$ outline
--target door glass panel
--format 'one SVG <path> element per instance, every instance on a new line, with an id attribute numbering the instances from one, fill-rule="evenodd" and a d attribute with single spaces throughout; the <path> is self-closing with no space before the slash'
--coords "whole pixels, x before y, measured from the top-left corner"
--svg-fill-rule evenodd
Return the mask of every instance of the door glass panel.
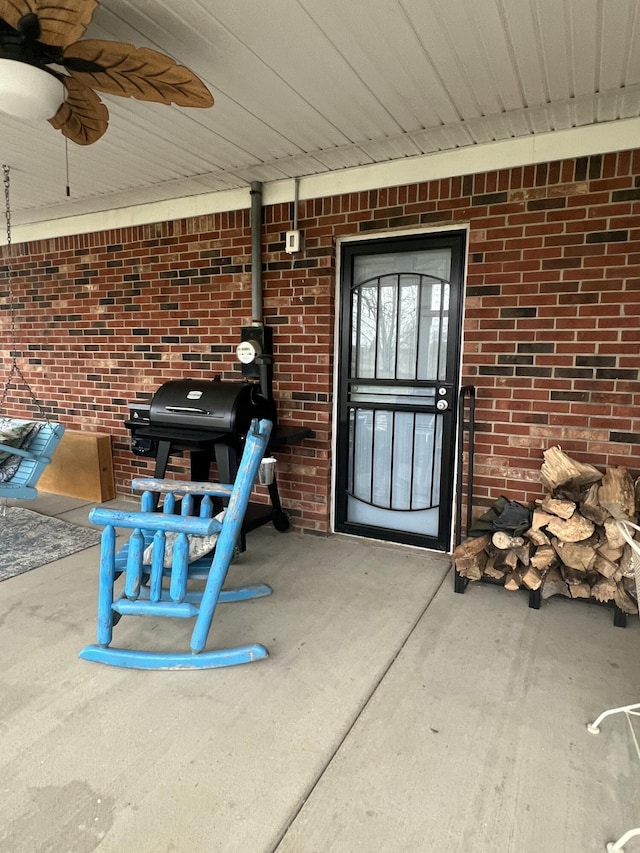
<path id="1" fill-rule="evenodd" d="M 437 534 L 438 508 L 440 500 L 440 460 L 442 448 L 442 416 L 433 414 L 351 408 L 349 421 L 350 445 L 354 449 L 348 482 L 348 519 L 360 523 L 428 535 Z"/>
<path id="2" fill-rule="evenodd" d="M 451 249 L 416 251 L 399 254 L 361 255 L 354 259 L 351 314 L 351 376 L 361 378 L 441 381 L 445 378 L 450 290 L 448 282 L 451 265 Z M 396 269 L 400 263 L 402 271 L 390 273 L 388 268 Z"/>

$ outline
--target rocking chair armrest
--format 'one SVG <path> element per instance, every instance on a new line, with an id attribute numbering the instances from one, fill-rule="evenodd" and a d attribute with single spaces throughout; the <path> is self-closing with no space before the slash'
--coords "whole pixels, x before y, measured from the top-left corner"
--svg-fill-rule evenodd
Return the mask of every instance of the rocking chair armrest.
<path id="1" fill-rule="evenodd" d="M 219 532 L 222 526 L 221 522 L 214 518 L 201 518 L 193 516 L 184 516 L 165 513 L 159 514 L 144 512 L 122 511 L 96 507 L 89 512 L 89 521 L 98 526 L 108 526 L 130 529 L 141 529 L 149 531 L 159 531 L 192 534 L 199 536 L 209 536 Z"/>
<path id="2" fill-rule="evenodd" d="M 38 455 L 28 450 L 14 447 L 0 443 L 0 450 L 9 452 L 12 455 L 16 455 L 26 459 L 41 462 L 47 464 L 52 460 L 48 457 Z"/>

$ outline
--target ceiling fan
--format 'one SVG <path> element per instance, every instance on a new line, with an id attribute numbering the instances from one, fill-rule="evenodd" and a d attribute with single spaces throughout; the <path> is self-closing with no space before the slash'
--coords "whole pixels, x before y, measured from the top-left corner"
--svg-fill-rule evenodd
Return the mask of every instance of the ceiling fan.
<path id="1" fill-rule="evenodd" d="M 205 108 L 213 105 L 213 97 L 205 85 L 193 72 L 158 51 L 113 41 L 89 39 L 80 41 L 98 4 L 97 0 L 0 0 L 0 110 L 21 118 L 45 118 L 67 138 L 81 145 L 89 145 L 99 140 L 108 127 L 108 110 L 94 90 L 111 94 L 170 105 Z"/>

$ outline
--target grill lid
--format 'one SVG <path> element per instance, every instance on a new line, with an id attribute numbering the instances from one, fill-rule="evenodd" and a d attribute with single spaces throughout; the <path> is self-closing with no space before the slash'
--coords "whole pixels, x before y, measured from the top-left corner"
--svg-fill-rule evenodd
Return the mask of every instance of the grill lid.
<path id="1" fill-rule="evenodd" d="M 261 396 L 259 386 L 252 383 L 241 383 L 185 379 L 168 381 L 157 390 L 151 402 L 150 419 L 152 425 L 172 426 L 177 430 L 194 428 L 220 432 L 246 433 L 253 418 L 268 418 L 275 421 L 275 408 L 273 402 Z"/>

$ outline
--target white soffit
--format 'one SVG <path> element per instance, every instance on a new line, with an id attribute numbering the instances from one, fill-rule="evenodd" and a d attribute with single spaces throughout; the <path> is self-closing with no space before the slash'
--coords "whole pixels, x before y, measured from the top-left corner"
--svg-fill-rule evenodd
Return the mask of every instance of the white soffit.
<path id="1" fill-rule="evenodd" d="M 637 148 L 640 137 L 640 117 L 617 122 L 543 134 L 402 159 L 382 164 L 376 164 L 309 176 L 299 180 L 298 197 L 302 200 L 414 183 L 558 160 Z M 22 242 L 119 228 L 250 208 L 249 187 L 205 193 L 77 216 L 13 227 L 13 242 Z M 293 202 L 295 193 L 294 180 L 289 179 L 263 183 L 263 201 L 264 205 Z"/>

